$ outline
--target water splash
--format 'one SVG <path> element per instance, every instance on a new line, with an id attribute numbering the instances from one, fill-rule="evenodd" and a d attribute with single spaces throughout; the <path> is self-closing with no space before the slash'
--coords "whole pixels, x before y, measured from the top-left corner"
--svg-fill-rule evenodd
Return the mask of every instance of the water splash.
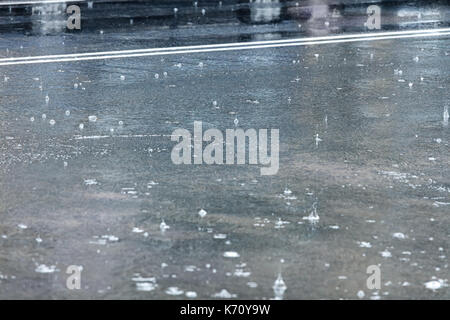
<path id="1" fill-rule="evenodd" d="M 217 298 L 225 299 L 236 298 L 237 296 L 236 294 L 232 294 L 225 289 L 223 289 L 219 292 L 214 294 L 212 297 Z"/>
<path id="2" fill-rule="evenodd" d="M 194 291 L 187 291 L 186 293 L 185 291 L 185 296 L 188 298 L 197 298 L 197 293 Z"/>
<path id="3" fill-rule="evenodd" d="M 44 264 L 40 264 L 42 265 L 37 266 L 35 270 L 35 272 L 40 273 L 55 273 L 53 272 L 58 271 L 54 265 L 48 266 Z"/>
<path id="4" fill-rule="evenodd" d="M 238 258 L 240 257 L 239 253 L 238 253 L 234 251 L 227 251 L 223 253 L 223 256 L 227 258 Z"/>
<path id="5" fill-rule="evenodd" d="M 137 282 L 136 285 L 136 290 L 139 291 L 143 291 L 147 292 L 152 291 L 157 287 L 157 284 L 149 282 Z"/>
<path id="6" fill-rule="evenodd" d="M 435 291 L 444 287 L 448 286 L 447 281 L 448 280 L 438 279 L 434 279 L 430 281 L 429 281 L 424 284 L 426 288 L 431 290 L 434 291 Z"/>
<path id="7" fill-rule="evenodd" d="M 163 232 L 164 233 L 168 228 L 169 230 L 170 226 L 166 224 L 164 220 L 162 220 L 162 222 L 160 224 L 160 228 L 161 232 Z"/>
<path id="8" fill-rule="evenodd" d="M 448 125 L 449 115 L 448 106 L 446 106 L 444 107 L 443 118 L 443 122 L 444 126 L 447 126 Z"/>
<path id="9" fill-rule="evenodd" d="M 287 287 L 282 277 L 281 273 L 279 273 L 277 278 L 274 283 L 273 287 L 272 287 L 274 291 L 274 299 L 277 300 L 282 300 Z"/>
<path id="10" fill-rule="evenodd" d="M 206 217 L 207 212 L 203 209 L 201 209 L 198 213 L 198 214 L 202 219 L 205 215 Z"/>
<path id="11" fill-rule="evenodd" d="M 319 144 L 322 140 L 317 133 L 315 136 L 315 144 L 317 148 Z"/>
<path id="12" fill-rule="evenodd" d="M 315 201 L 312 206 L 312 210 L 310 214 L 310 215 L 303 217 L 303 220 L 308 220 L 311 224 L 315 224 L 319 222 L 320 218 L 318 214 L 317 213 L 317 204 Z"/>
<path id="13" fill-rule="evenodd" d="M 173 295 L 175 296 L 180 295 L 184 293 L 185 292 L 177 287 L 170 287 L 166 289 L 165 292 L 168 295 Z"/>

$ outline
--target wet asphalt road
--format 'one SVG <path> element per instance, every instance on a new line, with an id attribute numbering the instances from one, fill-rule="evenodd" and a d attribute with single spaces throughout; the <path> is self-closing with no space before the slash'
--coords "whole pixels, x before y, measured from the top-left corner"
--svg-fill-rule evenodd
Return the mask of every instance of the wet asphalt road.
<path id="1" fill-rule="evenodd" d="M 450 44 L 448 37 L 376 41 L 212 53 L 0 67 L 0 102 L 0 298 L 178 299 L 195 294 L 197 298 L 286 299 L 356 299 L 362 290 L 366 299 L 450 299 L 448 253 L 450 217 L 449 127 L 443 116 L 449 100 Z M 169 157 L 174 144 L 167 135 L 177 128 L 193 129 L 193 121 L 202 121 L 205 128 L 234 129 L 236 118 L 240 128 L 278 128 L 280 132 L 280 168 L 276 176 L 261 176 L 258 165 L 174 165 Z M 13 33 L 2 36 L 2 53 L 26 50 L 23 55 L 57 53 L 95 48 L 95 37 L 74 35 L 28 36 Z M 126 49 L 140 37 L 147 48 L 149 40 L 140 33 L 110 35 L 117 41 L 100 43 L 115 49 Z M 81 290 L 66 289 L 68 265 L 83 265 Z M 381 290 L 366 289 L 367 266 L 378 265 L 381 271 Z M 158 30 L 153 33 L 167 44 L 180 31 L 178 44 L 187 42 L 189 31 Z M 216 34 L 229 34 L 231 26 L 196 27 L 194 35 L 209 33 L 208 42 Z M 271 25 L 257 27 L 258 38 L 280 36 L 264 29 L 277 28 Z M 315 225 L 304 219 L 315 209 L 321 220 Z M 275 279 L 281 274 L 287 290 L 274 290 Z M 434 280 L 442 285 L 433 291 L 424 284 Z M 198 213 L 202 208 L 208 213 L 202 219 Z M 161 221 L 171 227 L 161 232 Z"/>

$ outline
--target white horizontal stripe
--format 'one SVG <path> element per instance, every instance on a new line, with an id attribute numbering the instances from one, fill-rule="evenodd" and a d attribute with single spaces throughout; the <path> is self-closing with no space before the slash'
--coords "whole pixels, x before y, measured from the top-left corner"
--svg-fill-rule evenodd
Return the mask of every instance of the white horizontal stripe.
<path id="1" fill-rule="evenodd" d="M 137 49 L 129 50 L 108 51 L 100 52 L 78 53 L 71 54 L 51 55 L 3 58 L 0 58 L 0 62 L 25 60 L 50 59 L 80 57 L 93 56 L 118 55 L 138 53 L 143 53 L 165 51 L 192 50 L 203 49 L 229 47 L 235 47 L 261 45 L 276 44 L 307 42 L 341 39 L 361 38 L 387 36 L 403 35 L 410 34 L 425 34 L 441 32 L 450 32 L 450 28 L 441 28 L 439 29 L 409 30 L 410 31 L 383 32 L 359 34 L 342 35 L 315 37 L 301 38 L 278 40 L 257 41 L 251 42 L 223 43 L 225 44 L 198 45 L 160 48 Z"/>
<path id="2" fill-rule="evenodd" d="M 0 3 L 0 6 L 7 6 L 22 5 L 41 4 L 49 4 L 64 3 L 68 2 L 73 3 L 80 3 L 87 2 L 87 0 L 69 0 L 65 1 L 59 0 L 43 0 L 39 1 L 12 1 L 4 2 Z"/>
<path id="3" fill-rule="evenodd" d="M 18 61 L 14 61 L 0 60 L 0 66 L 12 65 L 31 64 L 58 62 L 83 61 L 94 60 L 123 58 L 153 56 L 193 53 L 198 53 L 243 50 L 268 48 L 310 45 L 340 43 L 362 41 L 370 41 L 394 39 L 398 39 L 424 37 L 443 36 L 450 35 L 450 32 L 435 32 L 431 33 L 427 32 L 418 34 L 398 34 L 385 36 L 369 37 L 362 37 L 343 39 L 337 39 L 317 41 L 309 41 L 305 39 L 289 42 L 274 43 L 262 42 L 250 42 L 240 46 L 225 46 L 209 47 L 205 46 L 181 47 L 166 48 L 166 50 L 160 49 L 146 49 L 149 50 L 160 50 L 158 51 L 135 52 L 131 50 L 132 53 L 124 53 L 120 51 L 116 54 L 105 54 L 97 53 L 97 55 L 84 56 L 80 55 L 61 55 L 56 58 L 53 57 L 42 59 L 36 56 L 34 60 L 30 59 Z"/>

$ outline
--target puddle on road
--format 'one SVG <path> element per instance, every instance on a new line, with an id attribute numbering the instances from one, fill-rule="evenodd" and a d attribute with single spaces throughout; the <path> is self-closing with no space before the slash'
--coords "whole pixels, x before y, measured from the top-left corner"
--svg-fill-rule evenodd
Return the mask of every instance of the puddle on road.
<path id="1" fill-rule="evenodd" d="M 364 43 L 182 56 L 13 67 L 2 69 L 0 114 L 0 215 L 0 298 L 66 297 L 64 273 L 68 265 L 82 265 L 86 296 L 101 298 L 143 298 L 170 299 L 174 297 L 239 299 L 346 298 L 382 299 L 397 298 L 448 298 L 448 234 L 450 197 L 448 139 L 448 51 L 446 39 L 398 41 L 395 56 L 388 41 L 381 46 Z M 212 128 L 280 128 L 280 172 L 275 176 L 264 177 L 255 166 L 176 166 L 169 159 L 173 144 L 169 137 L 175 128 L 190 128 L 199 119 Z M 380 265 L 383 281 L 381 290 L 371 291 L 366 288 L 367 266 Z M 29 282 L 36 284 L 24 291 L 20 289 Z"/>

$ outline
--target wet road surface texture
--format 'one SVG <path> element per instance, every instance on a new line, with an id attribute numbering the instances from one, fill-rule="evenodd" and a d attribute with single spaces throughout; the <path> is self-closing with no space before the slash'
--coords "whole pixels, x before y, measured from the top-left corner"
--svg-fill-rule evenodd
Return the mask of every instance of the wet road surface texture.
<path id="1" fill-rule="evenodd" d="M 341 299 L 450 298 L 448 282 L 450 208 L 449 135 L 448 121 L 450 56 L 449 36 L 442 36 L 237 51 L 72 62 L 0 66 L 0 298 L 38 298 L 159 299 L 196 298 L 287 299 L 322 298 Z M 247 40 L 276 39 L 292 35 L 299 22 L 291 19 L 277 24 L 211 23 L 162 28 L 140 26 L 86 30 L 79 33 L 30 32 L 19 28 L 0 33 L 0 52 L 2 57 L 128 49 Z M 275 176 L 261 176 L 259 165 L 174 165 L 170 156 L 174 144 L 168 136 L 178 127 L 193 131 L 193 121 L 202 121 L 204 128 L 232 129 L 275 128 L 280 130 L 280 169 Z M 71 265 L 83 266 L 80 291 L 66 288 L 66 268 Z M 381 272 L 381 289 L 369 290 L 366 285 L 369 265 L 379 265 Z M 304 219 L 317 213 L 319 220 Z"/>

